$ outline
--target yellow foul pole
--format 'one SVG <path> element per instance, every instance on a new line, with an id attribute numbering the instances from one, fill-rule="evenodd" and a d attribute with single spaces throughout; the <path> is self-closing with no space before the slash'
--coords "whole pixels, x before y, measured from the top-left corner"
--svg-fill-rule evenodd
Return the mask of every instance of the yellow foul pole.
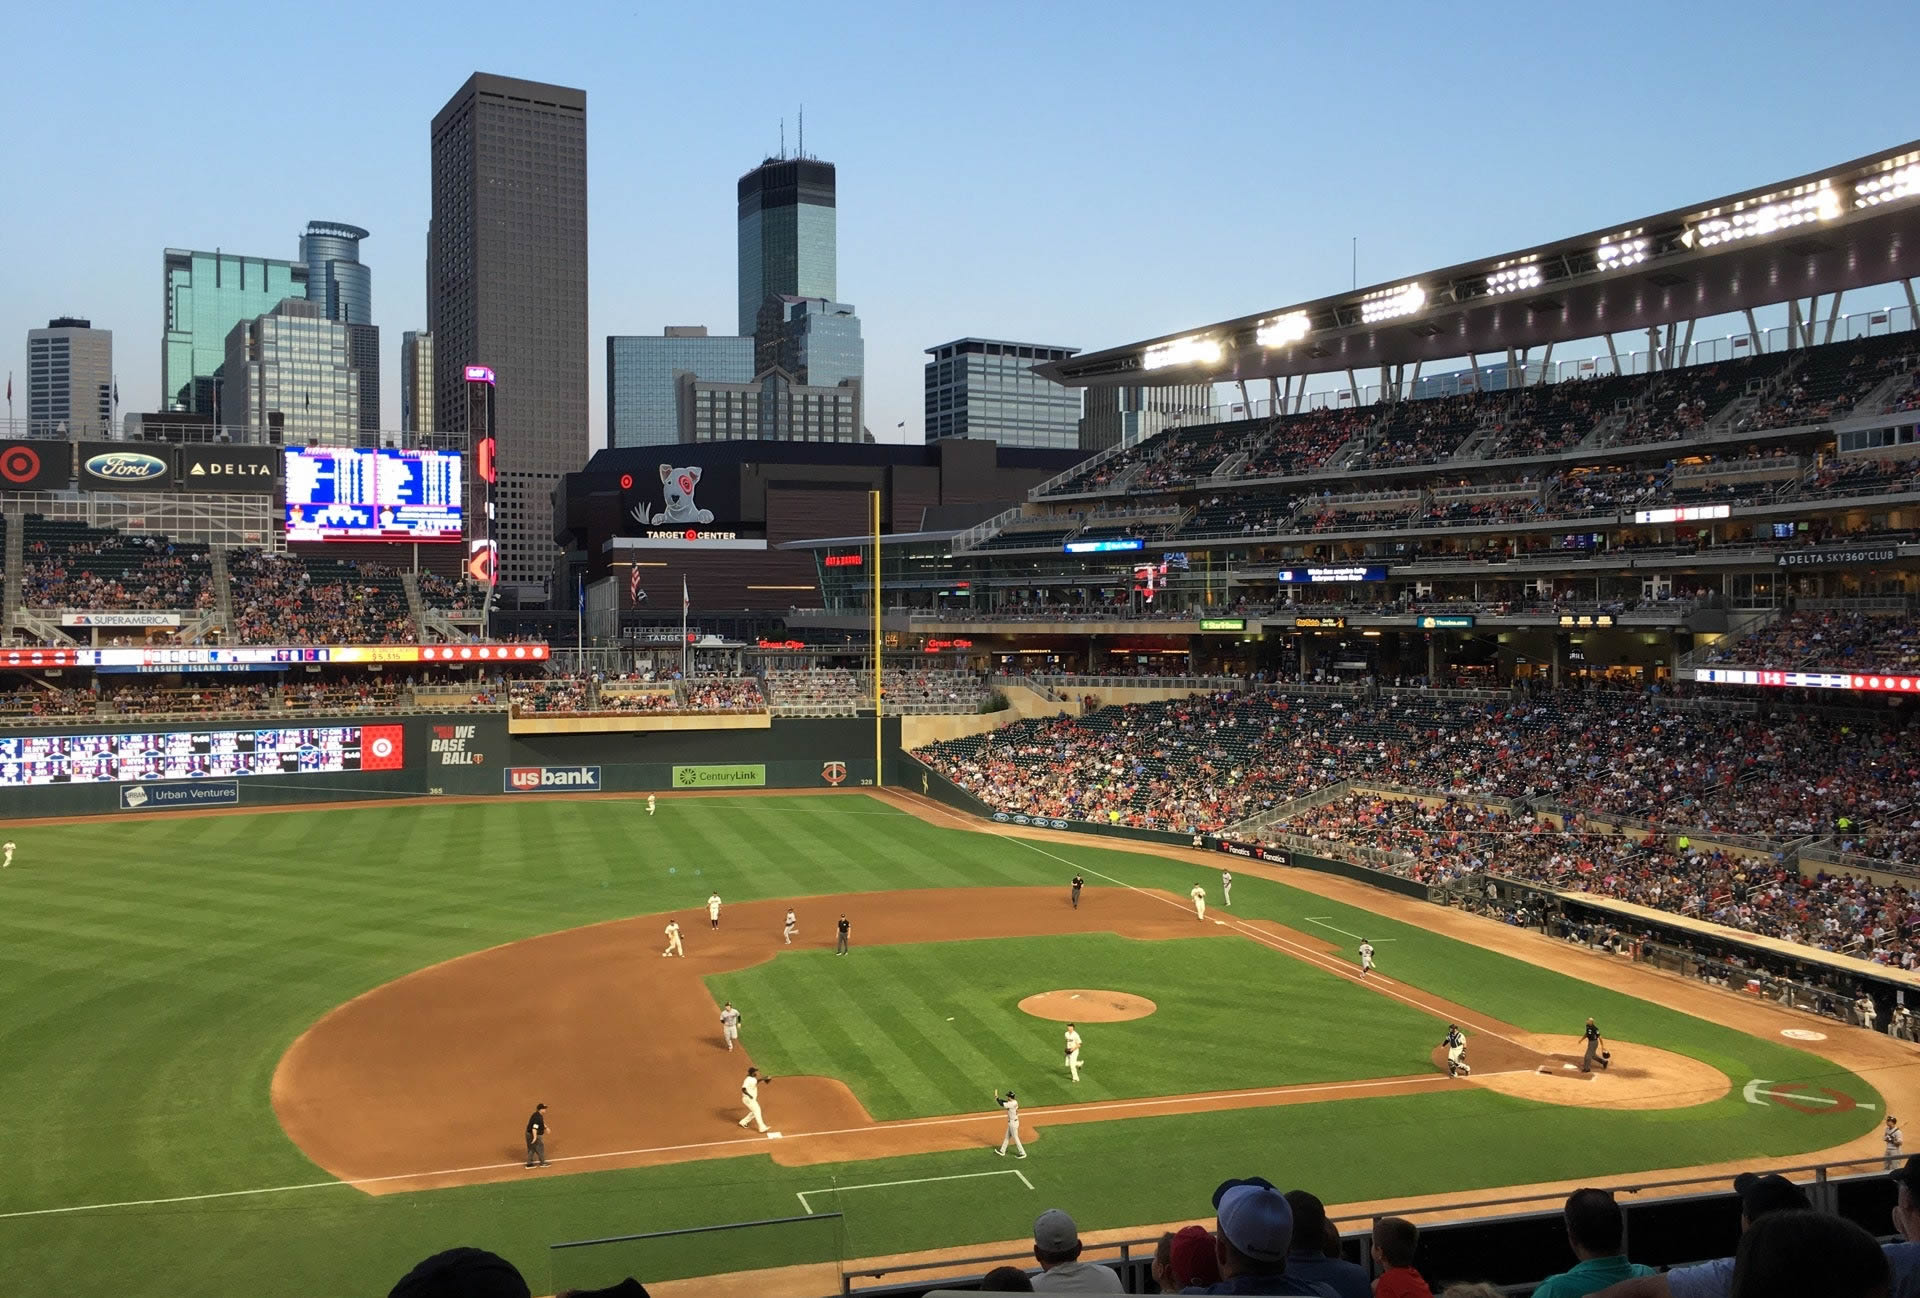
<path id="1" fill-rule="evenodd" d="M 883 726 L 881 580 L 881 492 L 877 489 L 870 492 L 872 529 L 872 554 L 873 656 L 875 723 L 874 737 L 876 765 L 875 787 L 884 786 Z"/>

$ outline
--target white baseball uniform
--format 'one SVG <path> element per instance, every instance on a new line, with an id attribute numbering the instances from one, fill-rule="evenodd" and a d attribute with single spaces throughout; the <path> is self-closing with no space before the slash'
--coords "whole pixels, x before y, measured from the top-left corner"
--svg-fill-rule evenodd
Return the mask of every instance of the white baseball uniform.
<path id="1" fill-rule="evenodd" d="M 1078 1082 L 1081 1059 L 1082 1037 L 1071 1025 L 1064 1033 L 1065 1049 L 1065 1061 L 1072 1081 Z"/>
<path id="2" fill-rule="evenodd" d="M 1361 972 L 1364 974 L 1374 969 L 1374 949 L 1371 943 L 1363 940 L 1358 950 L 1361 966 Z"/>
<path id="3" fill-rule="evenodd" d="M 1206 904 L 1204 888 L 1199 885 L 1195 885 L 1190 894 L 1194 904 L 1197 918 L 1204 921 L 1206 909 Z"/>
<path id="4" fill-rule="evenodd" d="M 707 904 L 711 927 L 717 928 L 721 906 L 721 900 L 718 893 L 710 894 Z"/>
<path id="5" fill-rule="evenodd" d="M 1885 1128 L 1883 1135 L 1885 1150 L 1885 1170 L 1890 1173 L 1894 1171 L 1899 1152 L 1903 1144 L 1903 1136 L 1899 1127 L 1896 1125 Z"/>
<path id="6" fill-rule="evenodd" d="M 1231 907 L 1231 898 L 1230 893 L 1233 877 L 1230 871 L 1223 871 L 1222 876 L 1223 901 L 1226 906 Z"/>
<path id="7" fill-rule="evenodd" d="M 655 795 L 650 794 L 647 799 L 647 814 L 652 817 L 656 810 L 656 799 Z"/>
<path id="8" fill-rule="evenodd" d="M 1449 1076 L 1463 1076 L 1471 1073 L 1471 1069 L 1465 1058 L 1466 1039 L 1464 1033 L 1457 1030 L 1448 1033 L 1446 1040 Z"/>
<path id="9" fill-rule="evenodd" d="M 996 1094 L 996 1101 L 1006 1112 L 1006 1130 L 1001 1143 L 996 1152 L 1001 1156 L 1005 1156 L 1009 1141 L 1014 1147 L 1018 1157 L 1025 1158 L 1026 1154 L 1019 1133 L 1019 1104 L 1011 1093 L 1003 1098 Z"/>
<path id="10" fill-rule="evenodd" d="M 668 940 L 668 945 L 662 953 L 663 957 L 676 955 L 684 958 L 680 928 L 676 921 L 670 921 L 663 930 Z"/>
<path id="11" fill-rule="evenodd" d="M 797 931 L 797 918 L 795 912 L 790 909 L 786 912 L 783 933 L 785 944 L 791 944 L 794 936 Z"/>
<path id="12" fill-rule="evenodd" d="M 741 1017 L 738 1010 L 729 1004 L 721 1010 L 720 1021 L 723 1031 L 723 1037 L 730 1053 L 734 1048 L 734 1042 L 738 1039 Z"/>
<path id="13" fill-rule="evenodd" d="M 4 860 L 0 862 L 0 868 L 10 867 L 17 846 L 13 842 L 7 841 L 0 850 L 4 850 Z"/>
<path id="14" fill-rule="evenodd" d="M 743 1128 L 753 1123 L 760 1132 L 764 1133 L 769 1129 L 764 1121 L 758 1098 L 760 1079 L 750 1073 L 743 1080 L 741 1090 L 743 1101 L 748 1115 L 739 1120 L 738 1125 Z"/>

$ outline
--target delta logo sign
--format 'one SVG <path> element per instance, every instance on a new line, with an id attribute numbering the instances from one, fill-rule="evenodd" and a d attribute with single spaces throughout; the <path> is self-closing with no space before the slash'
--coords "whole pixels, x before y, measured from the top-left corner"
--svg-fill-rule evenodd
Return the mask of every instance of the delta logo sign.
<path id="1" fill-rule="evenodd" d="M 511 793 L 549 792 L 555 791 L 597 792 L 602 790 L 601 766 L 573 766 L 569 767 L 510 767 L 504 771 L 504 792 Z"/>

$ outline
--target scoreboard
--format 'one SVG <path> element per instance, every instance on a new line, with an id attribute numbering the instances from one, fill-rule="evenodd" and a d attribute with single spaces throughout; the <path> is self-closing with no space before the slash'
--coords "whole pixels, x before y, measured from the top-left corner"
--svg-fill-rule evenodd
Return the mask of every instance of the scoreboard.
<path id="1" fill-rule="evenodd" d="M 149 733 L 0 736 L 0 789 L 78 783 L 184 780 L 289 774 L 390 770 L 402 767 L 402 728 L 398 725 L 292 727 L 213 731 L 162 731 Z"/>
<path id="2" fill-rule="evenodd" d="M 296 447 L 285 451 L 286 534 L 289 541 L 361 541 L 458 542 L 462 539 L 463 471 L 461 454 L 457 451 Z"/>

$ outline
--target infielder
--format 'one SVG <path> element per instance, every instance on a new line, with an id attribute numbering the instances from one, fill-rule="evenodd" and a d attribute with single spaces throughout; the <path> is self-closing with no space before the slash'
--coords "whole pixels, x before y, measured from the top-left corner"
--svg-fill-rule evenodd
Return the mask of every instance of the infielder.
<path id="1" fill-rule="evenodd" d="M 1443 1041 L 1447 1051 L 1448 1072 L 1449 1078 L 1469 1076 L 1472 1070 L 1465 1057 L 1466 1047 L 1466 1036 L 1456 1025 L 1451 1024 Z"/>
<path id="2" fill-rule="evenodd" d="M 1077 909 L 1084 883 L 1083 877 L 1075 873 L 1070 882 L 1070 896 L 1072 907 Z"/>
<path id="3" fill-rule="evenodd" d="M 1374 949 L 1370 941 L 1363 938 L 1357 950 L 1360 961 L 1362 975 L 1372 972 L 1375 968 L 1374 959 Z"/>
<path id="4" fill-rule="evenodd" d="M 729 1052 L 735 1049 L 734 1043 L 738 1040 L 741 1017 L 739 1011 L 728 1002 L 724 1004 L 719 1017 L 723 1033 L 723 1039 Z"/>
<path id="5" fill-rule="evenodd" d="M 716 891 L 710 895 L 707 901 L 707 908 L 710 920 L 710 928 L 717 930 L 722 902 L 719 895 Z"/>
<path id="6" fill-rule="evenodd" d="M 656 810 L 657 800 L 655 795 L 649 794 L 647 800 L 647 813 L 650 817 L 654 815 Z"/>
<path id="7" fill-rule="evenodd" d="M 1081 1063 L 1082 1039 L 1074 1024 L 1069 1023 L 1064 1032 L 1065 1052 L 1065 1062 L 1072 1081 L 1078 1083 Z"/>
<path id="8" fill-rule="evenodd" d="M 1006 1129 L 1001 1143 L 995 1152 L 1000 1156 L 1005 1157 L 1009 1141 L 1014 1146 L 1017 1156 L 1023 1159 L 1027 1156 L 1020 1138 L 1018 1127 L 1019 1106 L 1014 1093 L 1010 1090 L 1003 1098 L 996 1089 L 994 1093 L 995 1102 L 1006 1112 Z"/>
<path id="9" fill-rule="evenodd" d="M 1233 878 L 1231 871 L 1222 871 L 1223 902 L 1227 907 L 1231 908 L 1231 889 Z"/>
<path id="10" fill-rule="evenodd" d="M 1190 893 L 1196 912 L 1197 919 L 1204 922 L 1206 910 L 1206 900 L 1204 887 L 1196 884 Z"/>
<path id="11" fill-rule="evenodd" d="M 759 1132 L 764 1133 L 768 1131 L 758 1099 L 758 1090 L 763 1081 L 770 1081 L 759 1076 L 757 1068 L 751 1066 L 742 1082 L 741 1094 L 748 1114 L 736 1124 L 745 1129 L 750 1123 L 756 1125 Z"/>
<path id="12" fill-rule="evenodd" d="M 17 846 L 12 841 L 8 841 L 0 846 L 0 851 L 4 851 L 4 860 L 0 860 L 0 868 L 10 867 Z"/>
<path id="13" fill-rule="evenodd" d="M 1890 1115 L 1885 1120 L 1883 1135 L 1886 1171 L 1890 1173 L 1894 1171 L 1899 1152 L 1903 1145 L 1903 1136 L 1894 1116 Z"/>
<path id="14" fill-rule="evenodd" d="M 668 940 L 667 948 L 662 952 L 662 957 L 677 956 L 684 958 L 680 928 L 676 920 L 670 920 L 663 930 Z"/>
<path id="15" fill-rule="evenodd" d="M 797 918 L 794 910 L 788 909 L 785 916 L 783 935 L 785 944 L 791 945 L 797 930 Z"/>

